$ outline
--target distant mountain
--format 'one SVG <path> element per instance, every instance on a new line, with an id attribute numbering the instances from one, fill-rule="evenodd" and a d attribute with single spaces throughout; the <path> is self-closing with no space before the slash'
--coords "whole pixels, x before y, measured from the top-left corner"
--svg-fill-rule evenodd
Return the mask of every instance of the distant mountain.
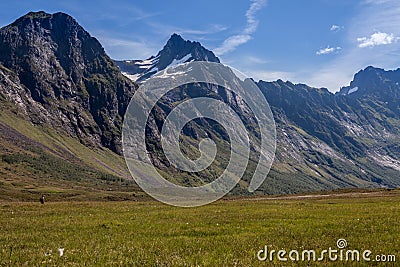
<path id="1" fill-rule="evenodd" d="M 179 34 L 173 34 L 167 42 L 163 49 L 155 56 L 153 56 L 145 60 L 135 60 L 115 61 L 124 75 L 134 81 L 140 81 L 144 80 L 157 72 L 166 68 L 172 66 L 193 61 L 199 61 L 220 62 L 218 58 L 210 51 L 205 48 L 198 42 L 193 42 L 183 39 Z"/>
<path id="2" fill-rule="evenodd" d="M 355 98 L 369 98 L 381 101 L 388 102 L 387 104 L 392 111 L 398 114 L 400 102 L 398 101 L 400 98 L 400 69 L 387 71 L 379 68 L 375 68 L 370 66 L 363 70 L 362 70 L 355 75 L 353 80 L 348 87 L 343 87 L 338 94 L 343 95 L 348 95 Z"/>
<path id="3" fill-rule="evenodd" d="M 178 34 L 173 34 L 161 51 L 145 60 L 112 61 L 100 43 L 80 26 L 72 17 L 62 13 L 31 12 L 0 30 L 0 197 L 10 199 L 25 199 L 34 197 L 39 192 L 50 192 L 54 195 L 74 197 L 94 193 L 104 199 L 116 195 L 108 192 L 119 191 L 119 199 L 130 199 L 138 194 L 138 188 L 131 183 L 121 153 L 121 130 L 123 117 L 129 102 L 138 86 L 134 81 L 142 82 L 158 71 L 182 63 L 194 61 L 220 62 L 218 58 L 199 43 L 183 40 Z M 319 89 L 280 80 L 272 82 L 258 81 L 258 86 L 270 104 L 277 125 L 277 154 L 271 172 L 257 194 L 293 193 L 351 187 L 378 187 L 391 188 L 400 186 L 400 85 L 400 70 L 390 71 L 369 67 L 356 74 L 351 84 L 335 95 L 326 89 Z M 166 116 L 181 101 L 195 97 L 206 96 L 225 102 L 238 114 L 247 128 L 252 149 L 250 163 L 242 180 L 232 194 L 248 194 L 247 188 L 257 159 L 258 127 L 250 109 L 240 96 L 219 86 L 195 82 L 170 91 L 160 100 L 149 118 L 146 134 L 149 153 L 154 165 L 172 181 L 187 186 L 200 185 L 215 179 L 222 173 L 230 156 L 229 139 L 225 130 L 216 121 L 200 118 L 192 121 L 184 127 L 181 146 L 183 153 L 192 158 L 199 157 L 198 144 L 203 137 L 212 138 L 218 146 L 216 161 L 207 169 L 198 173 L 186 173 L 175 169 L 170 165 L 162 151 L 160 133 Z"/>
<path id="4" fill-rule="evenodd" d="M 398 95 L 399 89 L 392 86 L 397 81 L 384 78 L 391 76 L 394 72 L 368 68 L 367 72 L 363 71 L 356 75 L 349 88 L 343 88 L 341 93 L 333 94 L 325 89 L 316 89 L 301 84 L 297 85 L 279 80 L 275 82 L 257 82 L 260 88 L 271 105 L 276 121 L 278 129 L 278 143 L 275 166 L 270 176 L 276 171 L 282 180 L 287 180 L 286 175 L 291 174 L 293 179 L 287 181 L 282 187 L 293 188 L 293 181 L 306 190 L 317 187 L 325 188 L 346 187 L 398 187 L 400 183 L 400 145 L 398 137 L 400 133 L 400 119 L 398 105 L 400 101 Z M 358 91 L 348 94 L 347 90 L 358 86 Z M 392 96 L 391 100 L 387 99 L 388 93 Z M 389 106 L 389 101 L 397 104 Z M 372 77 L 366 73 L 374 73 Z"/>

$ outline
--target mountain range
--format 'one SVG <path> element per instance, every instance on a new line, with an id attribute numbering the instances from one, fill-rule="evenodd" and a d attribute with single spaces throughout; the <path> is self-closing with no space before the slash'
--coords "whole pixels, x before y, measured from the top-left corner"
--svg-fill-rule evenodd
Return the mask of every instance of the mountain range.
<path id="1" fill-rule="evenodd" d="M 183 63 L 194 61 L 221 62 L 214 54 L 199 43 L 186 40 L 174 33 L 164 47 L 155 55 L 145 60 L 133 59 L 114 61 L 106 54 L 102 45 L 66 13 L 31 12 L 0 30 L 0 199 L 34 199 L 38 193 L 46 193 L 61 199 L 99 198 L 104 199 L 133 199 L 144 195 L 132 180 L 122 158 L 121 129 L 124 115 L 130 100 L 140 84 L 160 70 Z M 316 88 L 280 80 L 272 82 L 258 81 L 257 85 L 271 106 L 277 128 L 277 150 L 274 164 L 266 180 L 256 194 L 284 194 L 343 188 L 394 188 L 400 186 L 400 69 L 389 71 L 372 67 L 368 67 L 356 74 L 349 86 L 334 94 L 323 88 Z M 205 84 L 191 84 L 172 91 L 163 97 L 152 114 L 147 131 L 147 146 L 155 166 L 174 182 L 186 185 L 198 185 L 216 178 L 226 165 L 228 139 L 225 130 L 211 120 L 197 118 L 183 129 L 182 150 L 189 156 L 196 157 L 198 142 L 205 136 L 212 138 L 219 148 L 215 163 L 202 173 L 185 173 L 171 168 L 162 152 L 159 136 L 164 120 L 176 103 L 186 98 L 206 96 L 218 99 L 230 105 L 244 122 L 254 140 L 253 148 L 257 147 L 257 126 L 248 109 L 237 95 L 221 87 Z M 253 152 L 246 174 L 231 194 L 250 194 L 246 191 L 257 153 Z"/>

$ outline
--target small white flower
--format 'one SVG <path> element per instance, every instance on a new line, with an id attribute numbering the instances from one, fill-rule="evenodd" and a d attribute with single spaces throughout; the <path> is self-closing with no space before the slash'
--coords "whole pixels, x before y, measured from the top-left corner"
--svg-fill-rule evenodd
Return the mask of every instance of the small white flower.
<path id="1" fill-rule="evenodd" d="M 62 257 L 64 253 L 64 248 L 60 248 L 58 249 L 59 253 L 59 256 Z"/>

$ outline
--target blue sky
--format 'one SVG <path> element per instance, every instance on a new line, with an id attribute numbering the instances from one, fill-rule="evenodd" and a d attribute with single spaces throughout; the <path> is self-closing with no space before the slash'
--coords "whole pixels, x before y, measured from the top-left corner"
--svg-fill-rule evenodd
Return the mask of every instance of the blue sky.
<path id="1" fill-rule="evenodd" d="M 239 0 L 235 1 L 221 0 L 184 1 L 180 0 L 159 1 L 153 0 L 143 1 L 121 0 L 108 1 L 104 0 L 90 1 L 75 0 L 55 1 L 42 0 L 28 1 L 3 0 L 0 4 L 0 24 L 5 26 L 29 11 L 65 12 L 71 15 L 87 30 L 102 43 L 109 55 L 115 59 L 143 59 L 155 54 L 161 49 L 171 34 L 175 32 L 181 34 L 183 38 L 201 42 L 205 47 L 216 52 L 223 62 L 256 79 L 271 80 L 281 79 L 304 83 L 317 87 L 326 87 L 335 92 L 342 86 L 347 85 L 357 71 L 370 65 L 390 69 L 400 68 L 400 0 L 306 0 L 302 1 L 290 0 Z"/>

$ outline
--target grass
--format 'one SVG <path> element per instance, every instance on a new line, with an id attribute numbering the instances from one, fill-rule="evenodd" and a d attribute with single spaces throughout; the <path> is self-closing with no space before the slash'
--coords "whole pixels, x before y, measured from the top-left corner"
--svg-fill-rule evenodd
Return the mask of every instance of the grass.
<path id="1" fill-rule="evenodd" d="M 325 198 L 299 199 L 248 199 L 222 200 L 210 205 L 196 208 L 177 208 L 151 201 L 143 202 L 47 202 L 44 206 L 37 203 L 5 202 L 0 203 L 0 266 L 184 266 L 314 266 L 313 262 L 288 263 L 277 262 L 258 262 L 256 253 L 266 245 L 271 249 L 301 250 L 306 249 L 314 249 L 318 251 L 331 247 L 336 249 L 336 241 L 340 238 L 345 238 L 349 244 L 348 248 L 361 250 L 370 249 L 374 254 L 394 254 L 400 261 L 400 192 L 395 190 L 386 193 L 370 195 L 333 196 Z M 320 265 L 339 266 L 365 266 L 365 263 L 330 262 L 326 260 Z M 378 264 L 374 262 L 373 266 L 396 266 L 395 263 Z M 58 248 L 64 248 L 64 255 L 60 258 Z"/>

